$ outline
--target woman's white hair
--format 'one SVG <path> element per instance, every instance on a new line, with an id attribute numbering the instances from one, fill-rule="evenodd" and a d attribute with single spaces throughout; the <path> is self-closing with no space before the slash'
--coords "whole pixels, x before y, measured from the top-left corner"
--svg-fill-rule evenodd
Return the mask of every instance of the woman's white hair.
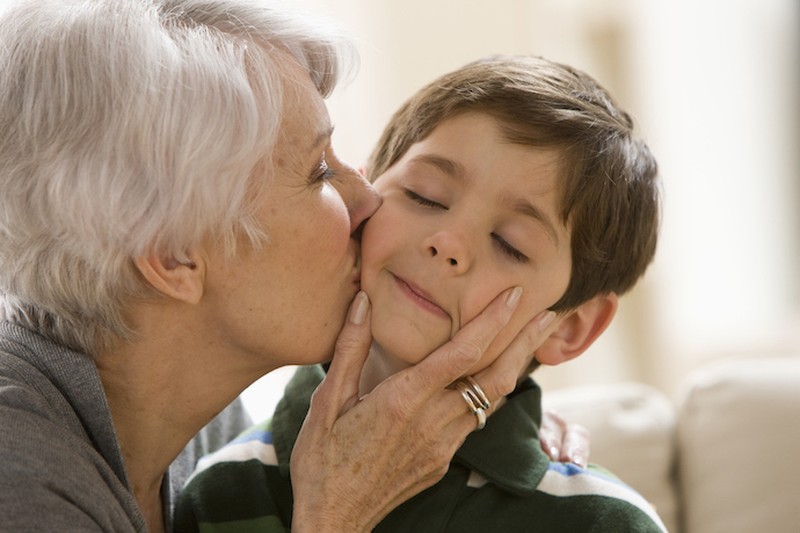
<path id="1" fill-rule="evenodd" d="M 244 234 L 257 246 L 267 238 L 252 216 L 258 195 L 269 193 L 270 156 L 281 123 L 284 62 L 291 59 L 306 69 L 323 97 L 331 92 L 342 71 L 356 55 L 351 44 L 335 26 L 275 4 L 243 0 L 32 0 L 5 11 L 0 19 L 0 291 L 6 317 L 72 348 L 94 355 L 113 337 L 130 338 L 133 332 L 124 315 L 127 302 L 150 294 L 131 262 L 134 257 L 155 253 L 180 260 L 189 246 L 209 238 L 221 243 L 233 255 L 235 241 Z M 267 175 L 255 175 L 254 168 L 264 166 Z"/>

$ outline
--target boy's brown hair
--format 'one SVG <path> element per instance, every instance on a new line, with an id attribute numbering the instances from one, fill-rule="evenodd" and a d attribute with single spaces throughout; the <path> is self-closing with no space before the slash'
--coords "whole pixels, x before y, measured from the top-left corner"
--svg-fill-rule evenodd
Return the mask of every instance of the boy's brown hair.
<path id="1" fill-rule="evenodd" d="M 402 157 L 412 145 L 424 139 L 443 121 L 468 111 L 487 113 L 499 121 L 508 140 L 517 144 L 558 149 L 563 152 L 560 215 L 563 223 L 571 228 L 572 272 L 567 290 L 550 309 L 559 312 L 570 311 L 599 294 L 624 294 L 642 275 L 655 254 L 659 221 L 659 189 L 656 161 L 643 141 L 634 135 L 632 118 L 614 103 L 607 91 L 588 75 L 568 66 L 531 56 L 494 56 L 471 63 L 436 80 L 419 91 L 399 109 L 391 119 L 369 161 L 370 180 L 377 178 Z"/>

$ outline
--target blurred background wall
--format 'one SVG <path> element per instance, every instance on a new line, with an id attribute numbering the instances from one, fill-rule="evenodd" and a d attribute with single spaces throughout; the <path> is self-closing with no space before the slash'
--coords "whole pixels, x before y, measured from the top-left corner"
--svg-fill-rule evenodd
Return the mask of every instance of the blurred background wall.
<path id="1" fill-rule="evenodd" d="M 660 244 L 655 262 L 637 288 L 622 299 L 620 313 L 609 331 L 582 357 L 563 366 L 536 371 L 545 390 L 590 382 L 637 380 L 653 385 L 672 395 L 684 374 L 710 360 L 753 353 L 800 352 L 800 40 L 800 2 L 793 0 L 408 0 L 381 3 L 370 0 L 296 0 L 299 5 L 339 20 L 359 41 L 363 61 L 357 79 L 330 98 L 329 107 L 337 127 L 333 144 L 340 155 L 354 163 L 363 162 L 392 112 L 417 89 L 439 75 L 482 56 L 497 53 L 529 53 L 572 64 L 597 77 L 636 118 L 660 164 L 665 203 Z M 277 389 L 289 371 L 285 371 L 256 390 Z"/>

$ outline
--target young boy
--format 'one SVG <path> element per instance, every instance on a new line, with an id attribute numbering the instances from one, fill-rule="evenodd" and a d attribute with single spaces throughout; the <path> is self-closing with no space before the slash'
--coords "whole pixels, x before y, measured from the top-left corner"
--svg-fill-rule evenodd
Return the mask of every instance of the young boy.
<path id="1" fill-rule="evenodd" d="M 417 93 L 393 117 L 370 160 L 369 172 L 384 202 L 363 229 L 361 285 L 370 298 L 374 342 L 360 381 L 361 394 L 368 394 L 379 382 L 443 344 L 503 290 L 518 285 L 524 289 L 515 317 L 490 347 L 474 372 L 491 363 L 527 322 L 546 308 L 554 312 L 550 335 L 535 353 L 535 364 L 556 365 L 579 356 L 605 330 L 615 314 L 618 297 L 633 286 L 652 259 L 656 245 L 659 205 L 656 163 L 644 143 L 633 136 L 631 120 L 593 79 L 569 67 L 532 57 L 493 57 L 468 65 L 437 80 Z M 524 374 L 515 391 L 494 408 L 483 430 L 472 433 L 460 448 L 443 480 L 392 511 L 375 531 L 664 531 L 662 523 L 643 498 L 603 470 L 550 462 L 537 443 L 541 416 L 540 388 Z M 320 366 L 298 369 L 270 423 L 257 427 L 199 465 L 178 506 L 177 523 L 183 530 L 263 530 L 284 530 L 291 516 L 290 453 L 308 408 L 310 396 L 325 374 Z"/>

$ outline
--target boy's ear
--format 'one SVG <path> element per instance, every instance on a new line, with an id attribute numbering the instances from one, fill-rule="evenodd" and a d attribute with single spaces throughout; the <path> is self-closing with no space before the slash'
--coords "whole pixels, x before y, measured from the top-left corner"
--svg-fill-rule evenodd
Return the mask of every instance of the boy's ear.
<path id="1" fill-rule="evenodd" d="M 606 329 L 615 315 L 618 305 L 618 298 L 616 294 L 611 293 L 596 296 L 564 316 L 559 318 L 559 322 L 555 330 L 535 353 L 536 360 L 545 365 L 557 365 L 570 360 L 582 354 Z"/>
<path id="2" fill-rule="evenodd" d="M 198 304 L 204 292 L 205 264 L 200 255 L 192 251 L 188 251 L 184 259 L 179 261 L 173 257 L 166 257 L 154 254 L 147 256 L 137 257 L 133 260 L 136 267 L 148 283 L 157 291 L 176 300 L 191 304 Z"/>

